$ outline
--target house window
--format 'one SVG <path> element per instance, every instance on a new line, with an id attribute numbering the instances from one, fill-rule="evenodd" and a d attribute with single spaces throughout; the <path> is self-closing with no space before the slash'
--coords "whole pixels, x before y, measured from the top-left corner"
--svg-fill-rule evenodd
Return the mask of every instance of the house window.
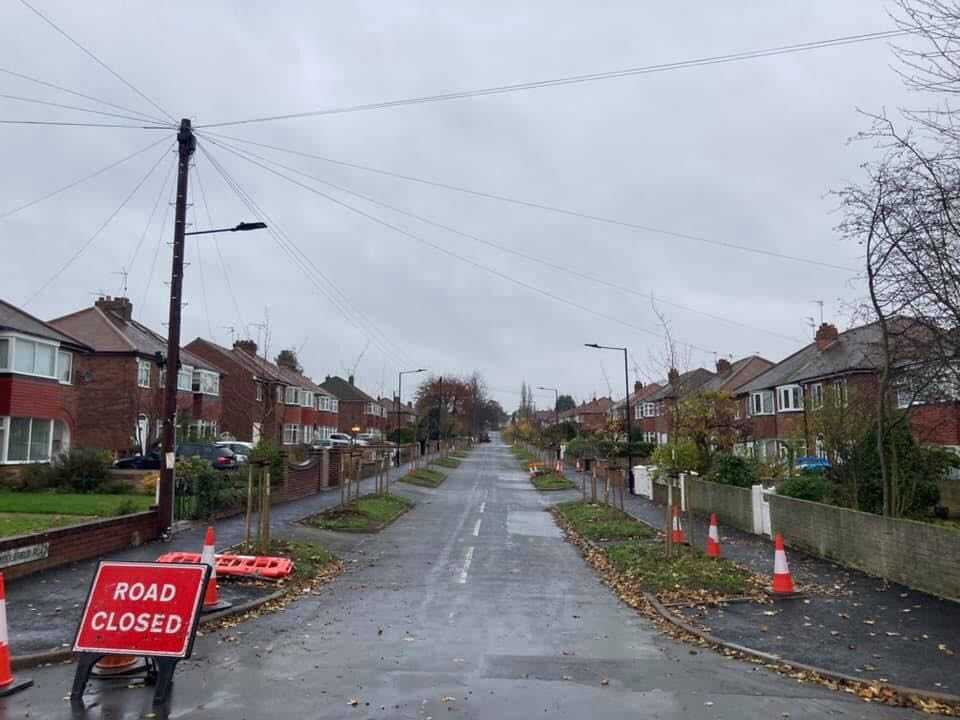
<path id="1" fill-rule="evenodd" d="M 313 427 L 308 425 L 303 425 L 303 434 L 302 443 L 311 443 L 313 440 Z"/>
<path id="2" fill-rule="evenodd" d="M 285 393 L 285 403 L 288 405 L 299 405 L 299 389 L 295 387 L 287 387 Z"/>
<path id="3" fill-rule="evenodd" d="M 13 347 L 13 369 L 19 373 L 49 377 L 56 377 L 55 368 L 55 346 L 18 338 L 16 338 Z"/>
<path id="4" fill-rule="evenodd" d="M 774 395 L 772 390 L 765 390 L 751 393 L 750 400 L 751 415 L 769 415 L 774 413 Z"/>
<path id="5" fill-rule="evenodd" d="M 835 396 L 838 406 L 846 407 L 848 399 L 847 387 L 847 383 L 846 379 L 841 379 L 833 382 Z"/>
<path id="6" fill-rule="evenodd" d="M 50 458 L 50 449 L 52 437 L 51 431 L 52 421 L 47 419 L 19 418 L 0 419 L 0 438 L 6 440 L 7 446 L 4 462 L 12 463 L 27 462 L 47 462 Z M 3 443 L 0 439 L 0 455 L 2 455 Z"/>
<path id="7" fill-rule="evenodd" d="M 258 383 L 256 385 L 256 399 L 258 402 L 262 402 L 264 397 L 262 384 Z"/>
<path id="8" fill-rule="evenodd" d="M 814 409 L 820 409 L 823 405 L 823 387 L 821 383 L 816 383 L 809 386 L 810 391 L 811 407 Z"/>
<path id="9" fill-rule="evenodd" d="M 177 376 L 177 389 L 180 391 L 192 392 L 193 388 L 193 381 L 194 369 L 189 366 L 182 366 L 179 370 Z"/>
<path id="10" fill-rule="evenodd" d="M 10 357 L 10 347 L 11 341 L 7 338 L 0 338 L 0 370 L 9 369 L 10 365 L 9 363 Z"/>
<path id="11" fill-rule="evenodd" d="M 802 393 L 800 385 L 787 385 L 778 388 L 778 408 L 780 412 L 799 411 L 803 409 L 802 400 Z"/>
<path id="12" fill-rule="evenodd" d="M 284 444 L 292 445 L 298 443 L 299 433 L 299 426 L 296 424 L 284 424 L 283 439 Z"/>
<path id="13" fill-rule="evenodd" d="M 72 377 L 72 354 L 64 351 L 57 351 L 57 375 L 60 382 L 66 384 L 70 384 Z"/>
<path id="14" fill-rule="evenodd" d="M 284 398 L 284 388 L 281 386 L 276 386 L 276 402 L 282 402 Z"/>
<path id="15" fill-rule="evenodd" d="M 189 429 L 189 434 L 192 439 L 215 439 L 217 435 L 217 426 L 216 422 L 200 419 L 190 424 Z"/>
<path id="16" fill-rule="evenodd" d="M 329 410 L 334 413 L 338 413 L 339 402 L 337 398 L 333 397 L 334 398 L 330 398 L 330 406 Z"/>
<path id="17" fill-rule="evenodd" d="M 313 393 L 310 391 L 303 391 L 301 394 L 301 406 L 309 408 L 313 407 Z"/>
<path id="18" fill-rule="evenodd" d="M 142 388 L 150 388 L 150 375 L 151 363 L 146 360 L 138 358 L 137 361 L 137 370 L 138 386 Z"/>
<path id="19" fill-rule="evenodd" d="M 219 396 L 219 386 L 220 378 L 217 372 L 206 370 L 195 370 L 193 376 L 193 391 L 213 396 Z"/>

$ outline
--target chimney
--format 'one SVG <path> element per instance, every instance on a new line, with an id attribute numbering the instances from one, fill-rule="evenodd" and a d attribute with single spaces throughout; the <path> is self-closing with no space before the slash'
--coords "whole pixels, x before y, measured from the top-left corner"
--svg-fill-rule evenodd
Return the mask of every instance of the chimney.
<path id="1" fill-rule="evenodd" d="M 643 385 L 641 381 L 635 381 L 634 386 L 634 394 L 638 394 L 641 392 Z"/>
<path id="2" fill-rule="evenodd" d="M 95 306 L 106 312 L 110 313 L 125 321 L 131 321 L 132 317 L 132 303 L 127 297 L 120 297 L 112 298 L 110 295 L 96 299 Z"/>
<path id="3" fill-rule="evenodd" d="M 352 374 L 350 374 L 348 380 L 349 383 L 352 387 L 354 384 L 354 375 Z"/>
<path id="4" fill-rule="evenodd" d="M 671 368 L 668 373 L 668 380 L 670 384 L 676 384 L 679 380 L 680 375 L 676 368 Z"/>
<path id="5" fill-rule="evenodd" d="M 258 348 L 256 342 L 250 339 L 245 340 L 239 340 L 234 342 L 234 349 L 242 351 L 250 355 L 256 356 Z"/>
<path id="6" fill-rule="evenodd" d="M 822 323 L 819 327 L 815 336 L 815 340 L 818 350 L 824 351 L 838 339 L 839 335 L 837 328 L 833 325 L 828 323 Z"/>
<path id="7" fill-rule="evenodd" d="M 722 358 L 718 358 L 716 362 L 716 372 L 719 374 L 724 374 L 730 371 L 731 367 L 731 363 L 726 359 Z"/>

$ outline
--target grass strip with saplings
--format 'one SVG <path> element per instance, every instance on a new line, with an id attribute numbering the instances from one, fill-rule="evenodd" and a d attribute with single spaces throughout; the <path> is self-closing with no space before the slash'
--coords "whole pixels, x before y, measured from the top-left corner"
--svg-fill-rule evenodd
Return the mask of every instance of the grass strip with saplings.
<path id="1" fill-rule="evenodd" d="M 633 538 L 653 539 L 656 534 L 650 527 L 638 522 L 625 512 L 605 504 L 579 501 L 572 501 L 557 505 L 555 509 L 575 532 L 592 541 L 623 540 Z"/>
<path id="2" fill-rule="evenodd" d="M 572 489 L 576 487 L 574 483 L 568 479 L 556 473 L 553 472 L 535 476 L 531 478 L 531 482 L 537 490 L 544 491 L 559 491 Z"/>
<path id="3" fill-rule="evenodd" d="M 435 461 L 435 464 L 445 468 L 454 469 L 458 468 L 462 462 L 460 460 L 451 456 L 449 456 Z"/>
<path id="4" fill-rule="evenodd" d="M 403 497 L 392 495 L 367 495 L 353 501 L 342 507 L 333 508 L 307 518 L 302 521 L 306 525 L 321 529 L 348 532 L 378 532 L 389 525 L 415 504 Z"/>
<path id="5" fill-rule="evenodd" d="M 688 546 L 680 545 L 674 547 L 672 557 L 666 558 L 664 543 L 645 540 L 632 540 L 607 547 L 606 554 L 613 567 L 627 579 L 636 581 L 644 590 L 658 595 L 694 592 L 699 595 L 740 596 L 754 588 L 753 574 L 728 560 L 710 558 Z"/>
<path id="6" fill-rule="evenodd" d="M 399 481 L 423 487 L 436 488 L 447 478 L 446 474 L 432 467 L 419 468 L 408 473 L 399 479 Z"/>

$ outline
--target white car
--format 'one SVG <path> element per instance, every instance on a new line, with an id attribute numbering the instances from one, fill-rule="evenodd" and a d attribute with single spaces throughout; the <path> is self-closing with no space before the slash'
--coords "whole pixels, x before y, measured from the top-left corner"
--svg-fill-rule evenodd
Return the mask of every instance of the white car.
<path id="1" fill-rule="evenodd" d="M 220 447 L 226 447 L 233 451 L 236 457 L 237 462 L 242 463 L 247 463 L 252 452 L 255 447 L 253 443 L 242 441 L 231 441 L 219 441 L 214 444 Z"/>
<path id="2" fill-rule="evenodd" d="M 353 438 L 349 434 L 337 432 L 339 433 L 331 433 L 328 439 L 335 446 L 349 446 L 353 444 Z"/>

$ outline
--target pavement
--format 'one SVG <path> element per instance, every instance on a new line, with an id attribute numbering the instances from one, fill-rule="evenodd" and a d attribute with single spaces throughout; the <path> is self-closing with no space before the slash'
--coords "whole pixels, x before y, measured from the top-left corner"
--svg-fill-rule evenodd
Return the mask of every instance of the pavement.
<path id="1" fill-rule="evenodd" d="M 13 657 L 70 647 L 72 642 L 98 559 L 80 562 L 9 581 L 6 586 L 9 643 Z M 193 528 L 176 534 L 169 543 L 153 542 L 108 555 L 111 560 L 136 561 L 154 561 L 162 554 L 176 551 L 201 552 L 207 525 L 198 522 Z M 282 535 L 297 521 L 338 504 L 340 500 L 339 487 L 322 493 L 271 507 L 272 532 Z M 270 594 L 278 588 L 267 582 L 240 582 L 221 580 L 219 587 L 222 599 L 237 604 Z M 244 541 L 244 516 L 240 515 L 219 521 L 215 525 L 218 551 Z M 374 491 L 375 480 L 371 478 L 361 481 L 361 493 Z M 392 483 L 408 470 L 405 464 L 400 469 L 392 468 L 390 478 Z"/>
<path id="2" fill-rule="evenodd" d="M 32 670 L 35 688 L 0 701 L 0 718 L 125 718 L 150 717 L 255 719 L 260 718 L 525 718 L 752 718 L 907 718 L 912 711 L 866 704 L 849 695 L 795 682 L 760 667 L 680 644 L 660 634 L 651 623 L 622 604 L 563 537 L 546 507 L 576 493 L 537 493 L 496 435 L 493 444 L 480 446 L 438 489 L 398 485 L 393 490 L 417 502 L 415 507 L 378 535 L 351 535 L 287 525 L 290 532 L 325 543 L 345 560 L 348 570 L 331 583 L 275 613 L 198 638 L 192 659 L 179 664 L 169 707 L 152 710 L 150 689 L 90 684 L 84 710 L 71 711 L 65 699 L 74 671 L 70 664 Z"/>
<path id="3" fill-rule="evenodd" d="M 795 583 L 810 589 L 804 598 L 777 601 L 774 606 L 735 602 L 719 608 L 674 608 L 686 619 L 709 630 L 715 637 L 785 658 L 868 680 L 877 680 L 911 688 L 960 695 L 960 603 L 945 600 L 788 548 L 788 561 Z M 720 525 L 722 555 L 761 575 L 772 577 L 774 554 L 772 540 Z M 630 514 L 662 530 L 665 522 L 664 507 L 639 496 L 626 496 L 625 508 Z M 687 530 L 692 542 L 701 548 L 705 543 L 709 519 L 699 516 Z"/>

